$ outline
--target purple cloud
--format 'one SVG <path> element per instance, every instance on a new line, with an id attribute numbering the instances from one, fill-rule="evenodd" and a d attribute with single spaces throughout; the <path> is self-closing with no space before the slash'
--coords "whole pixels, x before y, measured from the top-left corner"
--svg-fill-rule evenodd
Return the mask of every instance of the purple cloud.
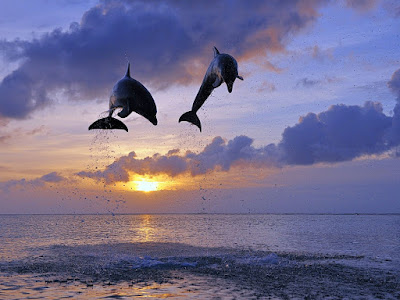
<path id="1" fill-rule="evenodd" d="M 391 79 L 388 83 L 388 86 L 397 97 L 396 102 L 397 100 L 397 102 L 393 110 L 394 113 L 392 121 L 392 127 L 388 135 L 389 137 L 389 141 L 392 145 L 396 145 L 400 143 L 400 69 L 399 69 L 392 75 Z"/>
<path id="2" fill-rule="evenodd" d="M 65 178 L 57 173 L 58 172 L 52 172 L 45 175 L 44 175 L 38 179 L 37 179 L 38 181 L 49 182 L 51 183 L 63 181 Z"/>
<path id="3" fill-rule="evenodd" d="M 107 183 L 111 183 L 117 181 L 129 181 L 129 173 L 133 173 L 141 175 L 153 175 L 166 174 L 173 177 L 185 174 L 189 174 L 195 176 L 207 173 L 213 171 L 229 171 L 233 166 L 264 167 L 268 166 L 273 167 L 279 164 L 278 158 L 279 154 L 275 146 L 271 145 L 260 148 L 256 148 L 252 146 L 253 140 L 246 136 L 239 136 L 227 142 L 220 137 L 216 137 L 199 153 L 187 152 L 184 156 L 179 156 L 177 151 L 164 155 L 156 154 L 152 156 L 141 159 L 137 158 L 134 152 L 120 158 L 110 165 L 103 171 L 90 172 L 84 171 L 77 173 L 78 176 L 91 178 L 99 180 L 103 180 Z"/>
<path id="4" fill-rule="evenodd" d="M 396 71 L 395 71 L 392 76 L 390 81 L 388 83 L 388 87 L 395 93 L 398 98 L 397 98 L 399 103 L 400 101 L 400 69 Z"/>
<path id="5" fill-rule="evenodd" d="M 23 189 L 27 187 L 41 187 L 45 185 L 47 183 L 59 183 L 67 179 L 56 172 L 52 172 L 35 179 L 31 180 L 22 179 L 20 180 L 11 180 L 4 182 L 0 182 L 0 190 L 2 191 L 6 191 L 6 192 L 14 188 L 19 188 Z"/>
<path id="6" fill-rule="evenodd" d="M 302 165 L 313 164 L 319 162 L 336 162 L 350 160 L 359 156 L 367 154 L 378 154 L 388 150 L 387 142 L 385 139 L 387 131 L 391 128 L 392 118 L 383 114 L 382 104 L 375 102 L 367 102 L 362 106 L 358 106 L 336 105 L 332 106 L 326 111 L 318 114 L 310 113 L 300 119 L 299 123 L 292 127 L 286 128 L 283 133 L 279 148 L 283 150 L 284 155 L 284 159 L 287 164 Z"/>
<path id="7" fill-rule="evenodd" d="M 125 55 L 131 61 L 133 76 L 152 88 L 164 88 L 172 84 L 187 84 L 202 76 L 212 54 L 212 46 L 216 45 L 221 51 L 229 53 L 243 60 L 261 56 L 266 64 L 265 51 L 275 52 L 283 50 L 286 38 L 297 33 L 317 19 L 317 7 L 326 0 L 292 1 L 252 1 L 248 2 L 223 0 L 216 3 L 210 0 L 193 2 L 177 1 L 151 1 L 133 0 L 117 1 L 103 1 L 86 12 L 79 23 L 72 23 L 67 31 L 57 29 L 31 41 L 0 41 L 0 52 L 8 61 L 21 61 L 20 67 L 4 78 L 0 85 L 0 117 L 20 119 L 26 118 L 34 111 L 50 105 L 52 101 L 52 93 L 56 90 L 62 90 L 72 99 L 80 99 L 107 98 L 113 83 L 123 75 L 126 63 Z M 200 60 L 201 70 L 195 68 Z"/>

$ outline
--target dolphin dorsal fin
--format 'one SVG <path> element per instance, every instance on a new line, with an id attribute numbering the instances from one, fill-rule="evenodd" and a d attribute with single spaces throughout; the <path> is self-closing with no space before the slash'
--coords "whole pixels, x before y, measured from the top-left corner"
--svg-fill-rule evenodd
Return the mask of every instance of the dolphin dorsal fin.
<path id="1" fill-rule="evenodd" d="M 220 54 L 220 53 L 216 47 L 214 45 L 214 57 L 215 57 Z"/>
<path id="2" fill-rule="evenodd" d="M 125 76 L 126 77 L 130 77 L 130 62 L 128 62 L 127 70 Z"/>

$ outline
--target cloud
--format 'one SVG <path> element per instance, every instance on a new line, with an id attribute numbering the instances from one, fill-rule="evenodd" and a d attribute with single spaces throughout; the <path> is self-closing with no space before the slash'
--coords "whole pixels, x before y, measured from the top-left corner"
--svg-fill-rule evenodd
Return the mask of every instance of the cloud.
<path id="1" fill-rule="evenodd" d="M 311 87 L 319 84 L 322 82 L 319 80 L 315 80 L 309 79 L 306 77 L 304 78 L 303 78 L 297 82 L 296 86 L 300 86 L 301 85 L 305 87 Z"/>
<path id="2" fill-rule="evenodd" d="M 400 69 L 396 71 L 395 71 L 392 76 L 390 81 L 388 82 L 388 86 L 398 98 L 397 99 L 399 103 L 400 101 Z"/>
<path id="3" fill-rule="evenodd" d="M 129 155 L 121 157 L 101 171 L 91 172 L 83 171 L 76 175 L 83 177 L 87 177 L 109 183 L 120 181 L 126 182 L 130 180 L 130 173 L 150 176 L 164 174 L 174 177 L 185 174 L 186 175 L 195 176 L 215 171 L 228 172 L 234 167 L 247 168 L 276 168 L 289 165 L 310 165 L 318 163 L 334 163 L 353 160 L 364 155 L 378 155 L 391 149 L 398 144 L 388 143 L 388 131 L 393 130 L 392 125 L 393 118 L 384 114 L 382 106 L 379 102 L 366 102 L 363 106 L 333 105 L 327 110 L 317 114 L 310 113 L 302 117 L 296 125 L 287 128 L 283 131 L 281 141 L 277 144 L 270 144 L 264 147 L 257 148 L 253 146 L 253 140 L 246 136 L 238 136 L 228 142 L 217 136 L 199 153 L 188 152 L 183 155 L 176 149 L 171 151 L 166 155 L 157 154 L 139 160 L 133 151 Z"/>
<path id="4" fill-rule="evenodd" d="M 43 134 L 47 134 L 49 132 L 49 128 L 48 128 L 44 125 L 42 125 L 38 127 L 26 132 L 25 134 L 29 136 Z"/>
<path id="5" fill-rule="evenodd" d="M 50 129 L 44 125 L 41 125 L 41 126 L 34 128 L 31 130 L 24 130 L 21 128 L 17 128 L 13 130 L 10 132 L 0 132 L 0 144 L 7 143 L 7 141 L 11 140 L 12 139 L 19 138 L 19 139 L 31 136 L 40 135 L 45 135 L 49 133 Z M 1 124 L 0 127 L 1 129 Z"/>
<path id="6" fill-rule="evenodd" d="M 41 187 L 45 185 L 47 183 L 59 183 L 67 179 L 56 172 L 52 172 L 32 180 L 20 179 L 22 180 L 11 180 L 4 182 L 0 182 L 0 190 L 6 192 L 12 189 L 17 188 L 23 189 L 27 187 Z"/>
<path id="7" fill-rule="evenodd" d="M 326 58 L 331 59 L 333 59 L 333 50 L 332 48 L 323 50 L 317 45 L 315 45 L 315 46 L 311 48 L 311 54 L 314 59 L 317 59 L 322 61 L 326 59 Z"/>
<path id="8" fill-rule="evenodd" d="M 400 16 L 400 4 L 396 1 L 390 2 L 392 1 L 384 1 L 383 5 L 382 5 L 385 10 L 386 10 L 389 15 L 395 18 L 399 18 Z"/>
<path id="9" fill-rule="evenodd" d="M 340 81 L 340 79 L 335 77 L 331 77 L 325 76 L 325 78 L 321 79 L 308 79 L 310 78 L 305 77 L 301 79 L 296 83 L 296 87 L 302 86 L 307 88 L 324 84 L 328 84 L 335 83 Z"/>
<path id="10" fill-rule="evenodd" d="M 8 143 L 6 142 L 12 138 L 12 135 L 8 134 L 4 134 L 0 135 L 0 144 Z"/>
<path id="11" fill-rule="evenodd" d="M 374 9 L 377 5 L 379 1 L 380 0 L 346 0 L 346 4 L 347 6 L 356 10 L 360 12 L 365 12 Z"/>
<path id="12" fill-rule="evenodd" d="M 52 104 L 54 91 L 62 91 L 72 99 L 83 99 L 104 98 L 109 92 L 113 84 L 123 75 L 127 57 L 132 63 L 132 75 L 148 86 L 155 88 L 164 88 L 174 84 L 187 84 L 199 79 L 204 73 L 209 61 L 212 57 L 212 46 L 217 46 L 220 51 L 232 54 L 240 60 L 265 57 L 266 52 L 275 52 L 284 50 L 285 42 L 288 38 L 314 22 L 318 15 L 316 10 L 325 0 L 293 1 L 252 1 L 248 2 L 223 0 L 216 3 L 210 0 L 193 2 L 177 1 L 151 1 L 133 0 L 117 1 L 102 1 L 85 13 L 79 23 L 72 23 L 67 31 L 57 29 L 31 41 L 16 40 L 12 41 L 0 40 L 0 53 L 9 61 L 21 63 L 19 67 L 0 82 L 0 118 L 26 119 L 32 112 Z M 272 67 L 265 58 L 266 66 Z"/>
<path id="13" fill-rule="evenodd" d="M 279 147 L 284 152 L 284 160 L 287 164 L 294 165 L 308 165 L 320 162 L 336 162 L 350 160 L 362 155 L 375 154 L 381 153 L 389 149 L 385 139 L 387 131 L 391 128 L 392 122 L 392 118 L 383 113 L 382 104 L 375 102 L 367 102 L 362 106 L 333 105 L 328 110 L 318 114 L 310 113 L 300 119 L 299 123 L 292 127 L 288 127 L 284 130 Z"/>
<path id="14" fill-rule="evenodd" d="M 99 180 L 103 180 L 107 183 L 111 183 L 117 181 L 122 181 L 126 182 L 130 180 L 129 174 L 133 173 L 141 175 L 154 175 L 165 174 L 173 177 L 185 174 L 189 174 L 195 176 L 207 173 L 213 171 L 221 171 L 228 172 L 233 166 L 252 167 L 274 167 L 279 165 L 279 155 L 275 145 L 269 145 L 265 147 L 258 148 L 252 147 L 253 140 L 246 136 L 238 136 L 227 142 L 220 137 L 216 137 L 198 154 L 189 151 L 180 157 L 176 150 L 165 155 L 156 154 L 152 156 L 141 159 L 137 158 L 134 152 L 120 158 L 110 165 L 103 171 L 90 172 L 84 171 L 78 173 L 77 175 L 83 177 L 87 177 Z"/>
<path id="15" fill-rule="evenodd" d="M 259 86 L 257 89 L 258 94 L 259 93 L 266 92 L 272 92 L 276 91 L 276 85 L 266 80 L 264 80 Z"/>
<path id="16" fill-rule="evenodd" d="M 44 175 L 37 180 L 40 181 L 53 183 L 63 181 L 65 178 L 57 173 L 58 172 L 52 172 L 45 175 Z"/>
<path id="17" fill-rule="evenodd" d="M 259 63 L 259 65 L 268 70 L 272 72 L 280 73 L 284 70 L 281 68 L 280 68 L 268 61 L 265 61 L 265 58 L 263 58 L 263 61 Z"/>
<path id="18" fill-rule="evenodd" d="M 393 110 L 394 113 L 392 123 L 392 127 L 388 135 L 389 135 L 390 143 L 394 145 L 396 145 L 400 143 L 400 69 L 396 71 L 395 71 L 392 76 L 390 81 L 388 82 L 388 86 L 396 96 L 396 100 L 397 102 Z"/>

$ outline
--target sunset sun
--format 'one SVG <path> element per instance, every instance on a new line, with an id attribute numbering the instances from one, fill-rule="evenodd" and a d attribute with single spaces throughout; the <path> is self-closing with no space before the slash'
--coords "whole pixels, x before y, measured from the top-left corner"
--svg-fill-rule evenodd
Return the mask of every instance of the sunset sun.
<path id="1" fill-rule="evenodd" d="M 153 191 L 157 191 L 158 187 L 158 182 L 142 181 L 136 181 L 132 182 L 135 184 L 135 190 L 138 191 L 149 192 Z"/>

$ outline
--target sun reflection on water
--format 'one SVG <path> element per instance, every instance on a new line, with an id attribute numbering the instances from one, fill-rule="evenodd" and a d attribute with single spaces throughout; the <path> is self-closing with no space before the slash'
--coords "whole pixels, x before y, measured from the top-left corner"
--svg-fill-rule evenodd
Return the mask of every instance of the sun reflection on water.
<path id="1" fill-rule="evenodd" d="M 154 217 L 150 215 L 142 215 L 141 218 L 140 226 L 137 230 L 141 242 L 149 242 L 154 240 L 155 233 L 155 229 L 152 225 L 153 221 L 152 223 Z"/>

